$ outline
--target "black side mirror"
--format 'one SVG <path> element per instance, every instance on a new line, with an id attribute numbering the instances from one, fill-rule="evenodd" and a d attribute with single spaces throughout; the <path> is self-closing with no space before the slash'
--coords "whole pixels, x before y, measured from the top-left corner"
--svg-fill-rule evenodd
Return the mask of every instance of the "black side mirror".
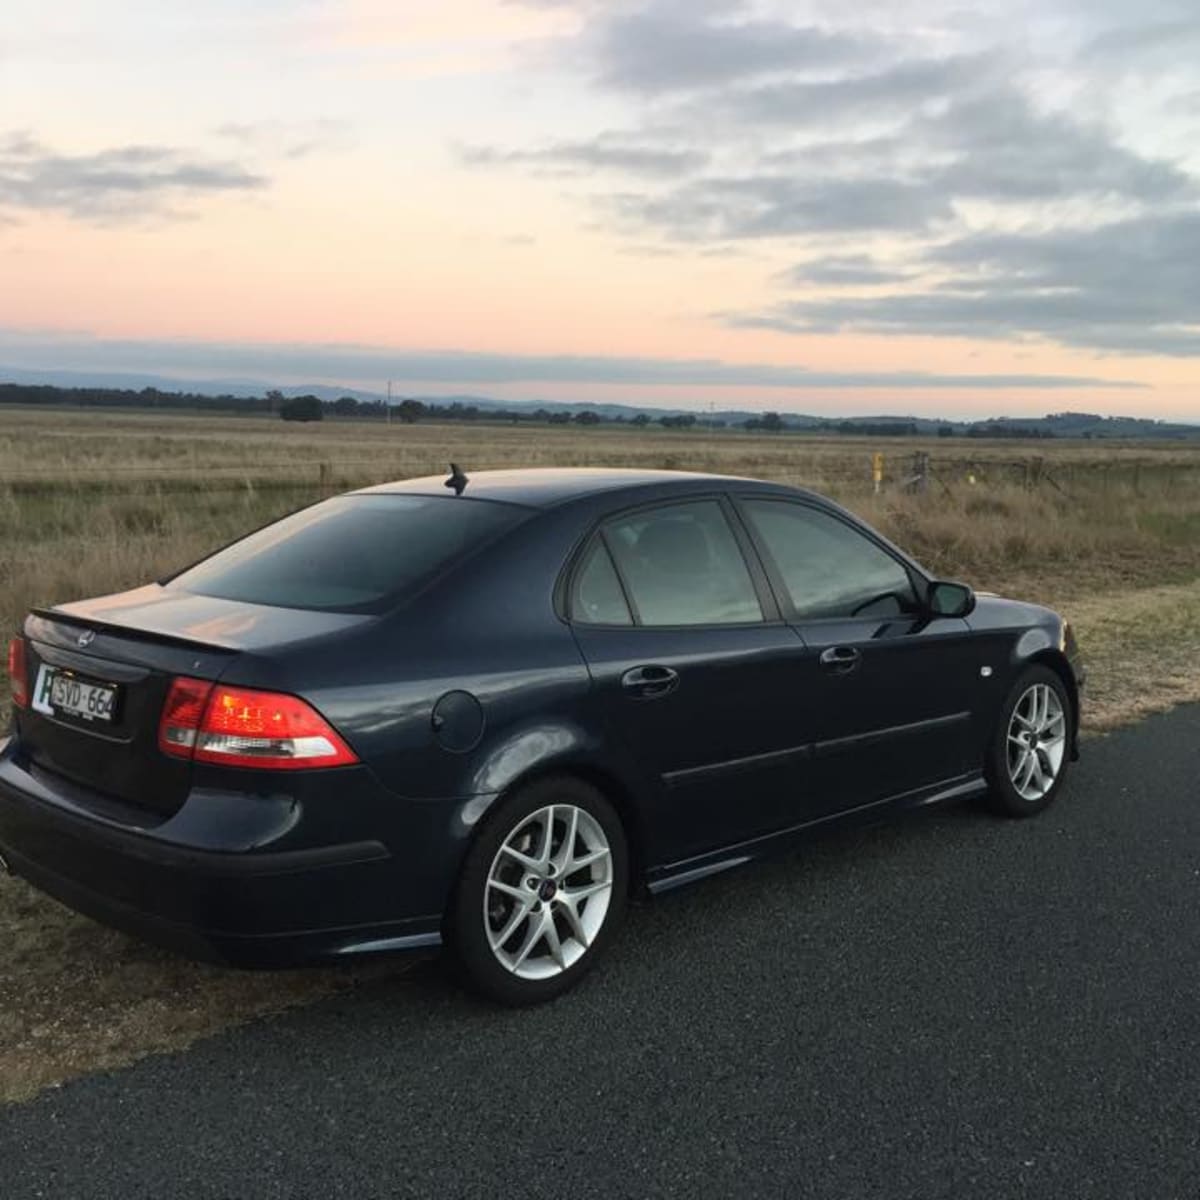
<path id="1" fill-rule="evenodd" d="M 973 590 L 965 584 L 947 581 L 937 581 L 930 585 L 927 592 L 927 607 L 932 615 L 956 618 L 961 618 L 970 614 L 975 607 L 976 599 Z"/>

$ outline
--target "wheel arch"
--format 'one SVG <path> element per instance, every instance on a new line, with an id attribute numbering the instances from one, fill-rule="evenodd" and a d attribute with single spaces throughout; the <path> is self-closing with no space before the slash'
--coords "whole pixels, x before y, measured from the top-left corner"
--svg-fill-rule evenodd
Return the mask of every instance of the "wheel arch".
<path id="1" fill-rule="evenodd" d="M 540 780 L 557 777 L 571 777 L 589 784 L 599 790 L 615 809 L 625 834 L 629 856 L 629 881 L 631 893 L 639 891 L 644 887 L 647 867 L 647 835 L 634 788 L 615 771 L 590 759 L 551 759 L 531 766 L 508 783 L 488 808 L 491 812 L 510 795 Z"/>

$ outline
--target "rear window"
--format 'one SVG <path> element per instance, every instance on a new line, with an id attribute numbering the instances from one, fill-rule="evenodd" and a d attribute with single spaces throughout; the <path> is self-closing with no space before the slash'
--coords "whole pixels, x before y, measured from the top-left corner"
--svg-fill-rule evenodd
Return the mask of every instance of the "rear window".
<path id="1" fill-rule="evenodd" d="M 521 507 L 465 498 L 372 494 L 338 497 L 293 514 L 229 546 L 170 580 L 168 587 L 202 595 L 259 604 L 293 608 L 367 612 L 380 611 L 460 557 L 502 534 L 527 514 Z"/>

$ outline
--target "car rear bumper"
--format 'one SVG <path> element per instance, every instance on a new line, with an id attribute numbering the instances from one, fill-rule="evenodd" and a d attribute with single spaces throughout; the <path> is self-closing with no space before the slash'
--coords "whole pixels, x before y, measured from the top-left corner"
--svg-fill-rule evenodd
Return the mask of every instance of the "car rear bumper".
<path id="1" fill-rule="evenodd" d="M 364 953 L 418 949 L 439 944 L 440 913 L 408 915 L 396 879 L 400 866 L 384 842 L 371 839 L 292 849 L 223 851 L 171 840 L 153 828 L 130 828 L 85 812 L 55 791 L 50 781 L 27 770 L 0 749 L 0 855 L 15 874 L 74 909 L 121 930 L 194 957 L 241 966 L 285 966 Z"/>

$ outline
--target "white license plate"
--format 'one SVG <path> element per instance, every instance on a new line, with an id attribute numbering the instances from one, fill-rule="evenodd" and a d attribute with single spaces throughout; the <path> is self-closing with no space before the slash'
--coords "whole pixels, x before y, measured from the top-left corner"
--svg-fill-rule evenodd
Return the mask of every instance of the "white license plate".
<path id="1" fill-rule="evenodd" d="M 117 690 L 115 686 L 88 682 L 66 671 L 42 664 L 39 669 L 32 702 L 33 709 L 49 715 L 65 715 L 90 721 L 113 721 Z"/>

